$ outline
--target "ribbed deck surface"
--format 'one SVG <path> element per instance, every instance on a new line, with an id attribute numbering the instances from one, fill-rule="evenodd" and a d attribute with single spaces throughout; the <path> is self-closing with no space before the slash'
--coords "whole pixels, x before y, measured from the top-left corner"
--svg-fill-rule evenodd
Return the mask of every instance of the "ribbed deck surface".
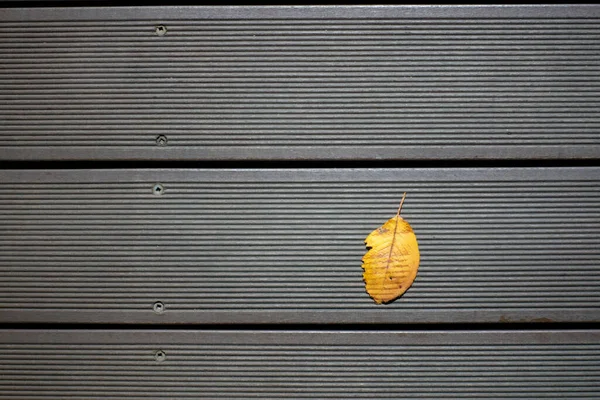
<path id="1" fill-rule="evenodd" d="M 278 8 L 202 7 L 66 9 L 0 9 L 0 159 L 369 159 L 512 158 L 594 158 L 600 153 L 600 7 L 581 7 L 391 7 L 282 7 Z M 166 146 L 157 146 L 159 135 L 166 136 Z M 166 28 L 164 36 L 157 34 L 157 26 Z"/>
<path id="2" fill-rule="evenodd" d="M 307 399 L 483 399 L 600 399 L 600 248 L 600 6 L 527 6 L 51 7 L 55 2 L 30 8 L 0 7 L 0 400 Z M 402 214 L 416 232 L 422 260 L 415 283 L 402 297 L 388 305 L 376 305 L 365 291 L 361 265 L 365 237 L 394 215 L 404 192 L 408 193 Z"/>
<path id="3" fill-rule="evenodd" d="M 6 321 L 26 320 L 92 322 L 370 322 L 598 321 L 600 298 L 600 169 L 586 168 L 436 169 L 140 170 L 70 170 L 4 171 L 0 172 L 0 319 Z M 365 236 L 394 215 L 403 192 L 409 192 L 402 215 L 411 223 L 419 241 L 421 264 L 415 284 L 402 298 L 389 306 L 376 306 L 364 291 L 361 264 Z M 152 305 L 161 300 L 167 309 L 157 316 Z M 163 193 L 157 196 L 152 189 L 159 183 Z"/>
<path id="4" fill-rule="evenodd" d="M 600 335 L 599 331 L 491 332 L 452 331 L 448 332 L 324 332 L 206 331 L 202 332 L 128 331 L 81 331 L 71 332 L 49 331 L 34 332 L 8 330 L 0 334 L 2 356 L 0 386 L 0 399 L 175 399 L 208 398 L 246 399 L 250 398 L 273 399 L 388 399 L 392 398 L 463 399 L 596 399 L 600 397 Z"/>

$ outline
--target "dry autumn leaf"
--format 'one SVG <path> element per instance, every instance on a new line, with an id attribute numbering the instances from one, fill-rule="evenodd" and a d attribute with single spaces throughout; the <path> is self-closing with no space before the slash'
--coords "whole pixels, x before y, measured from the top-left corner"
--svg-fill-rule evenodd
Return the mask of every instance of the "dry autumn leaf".
<path id="1" fill-rule="evenodd" d="M 399 216 L 406 196 L 405 192 L 396 215 L 366 237 L 365 242 L 368 251 L 362 259 L 364 272 L 363 276 L 366 286 L 366 290 L 377 304 L 388 303 L 402 295 L 412 284 L 416 276 L 420 259 L 420 255 L 416 237 L 409 223 Z"/>

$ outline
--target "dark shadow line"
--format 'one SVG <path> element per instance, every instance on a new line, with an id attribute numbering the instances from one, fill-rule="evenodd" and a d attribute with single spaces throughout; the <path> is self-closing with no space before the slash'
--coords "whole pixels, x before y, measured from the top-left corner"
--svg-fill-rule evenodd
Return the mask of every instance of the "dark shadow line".
<path id="1" fill-rule="evenodd" d="M 126 169 L 149 169 L 172 168 L 185 169 L 189 168 L 198 169 L 299 169 L 328 168 L 524 168 L 547 167 L 591 167 L 600 166 L 600 158 L 596 159 L 516 159 L 494 160 L 471 159 L 451 160 L 231 160 L 209 161 L 168 160 L 154 161 L 94 161 L 90 160 L 70 161 L 1 161 L 1 169 Z"/>
<path id="2" fill-rule="evenodd" d="M 83 1 L 67 0 L 63 1 L 59 0 L 14 0 L 0 1 L 0 8 L 9 8 L 30 7 L 34 8 L 49 7 L 120 7 L 143 6 L 268 6 L 272 5 L 287 6 L 316 5 L 324 6 L 331 5 L 369 5 L 369 2 L 358 0 L 314 0 L 309 2 L 298 0 L 293 1 L 287 0 L 276 2 L 265 0 L 231 0 L 227 1 L 211 0 L 177 0 L 173 1 L 163 0 L 89 0 Z M 481 5 L 481 2 L 472 2 L 468 1 L 454 2 L 441 0 L 431 4 L 442 5 Z M 415 4 L 414 2 L 406 3 L 390 0 L 379 0 L 374 4 L 381 5 L 394 5 Z M 492 1 L 485 4 L 493 5 L 520 4 L 524 5 L 531 4 L 527 2 L 519 3 L 510 3 L 498 1 Z M 565 4 L 564 2 L 550 1 L 543 4 Z"/>
<path id="3" fill-rule="evenodd" d="M 559 330 L 600 330 L 600 322 L 537 322 L 527 323 L 520 322 L 516 323 L 457 323 L 403 324 L 370 324 L 366 323 L 346 324 L 273 324 L 173 324 L 112 324 L 68 323 L 64 324 L 58 323 L 0 323 L 0 330 L 20 329 L 37 330 L 88 330 L 92 331 L 103 330 L 168 330 L 172 331 L 195 330 L 201 331 L 212 330 L 235 331 L 369 331 L 494 331 L 502 330 L 507 331 L 527 330 L 536 331 Z"/>

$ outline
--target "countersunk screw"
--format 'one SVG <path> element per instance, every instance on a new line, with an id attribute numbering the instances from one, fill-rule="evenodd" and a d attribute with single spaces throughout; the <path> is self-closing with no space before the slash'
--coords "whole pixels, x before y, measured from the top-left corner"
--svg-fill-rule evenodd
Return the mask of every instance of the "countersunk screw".
<path id="1" fill-rule="evenodd" d="M 165 361 L 166 357 L 166 353 L 162 350 L 159 350 L 155 352 L 154 357 L 157 362 L 161 362 Z"/>
<path id="2" fill-rule="evenodd" d="M 154 184 L 153 191 L 154 195 L 159 196 L 163 194 L 165 189 L 164 188 L 161 184 L 156 184 L 155 186 Z"/>
<path id="3" fill-rule="evenodd" d="M 156 314 L 161 314 L 164 312 L 165 308 L 164 304 L 162 302 L 158 301 L 153 304 L 153 309 Z"/>
<path id="4" fill-rule="evenodd" d="M 158 25 L 155 27 L 155 31 L 158 36 L 163 36 L 167 33 L 167 29 L 166 26 L 162 25 Z"/>
<path id="5" fill-rule="evenodd" d="M 159 146 L 166 146 L 168 141 L 166 136 L 164 135 L 158 135 L 156 139 L 156 144 Z"/>

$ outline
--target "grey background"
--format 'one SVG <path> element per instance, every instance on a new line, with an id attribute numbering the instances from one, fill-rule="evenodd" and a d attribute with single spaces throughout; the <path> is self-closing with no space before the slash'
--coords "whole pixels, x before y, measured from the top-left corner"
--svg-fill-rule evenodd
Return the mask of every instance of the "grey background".
<path id="1" fill-rule="evenodd" d="M 159 399 L 212 398 L 369 399 L 396 398 L 459 399 L 599 398 L 600 189 L 599 180 L 600 10 L 599 6 L 89 7 L 0 8 L 0 399 Z M 415 285 L 401 298 L 388 306 L 376 306 L 364 291 L 361 266 L 365 236 L 393 215 L 403 192 L 409 193 L 402 213 L 417 233 L 422 259 Z"/>

